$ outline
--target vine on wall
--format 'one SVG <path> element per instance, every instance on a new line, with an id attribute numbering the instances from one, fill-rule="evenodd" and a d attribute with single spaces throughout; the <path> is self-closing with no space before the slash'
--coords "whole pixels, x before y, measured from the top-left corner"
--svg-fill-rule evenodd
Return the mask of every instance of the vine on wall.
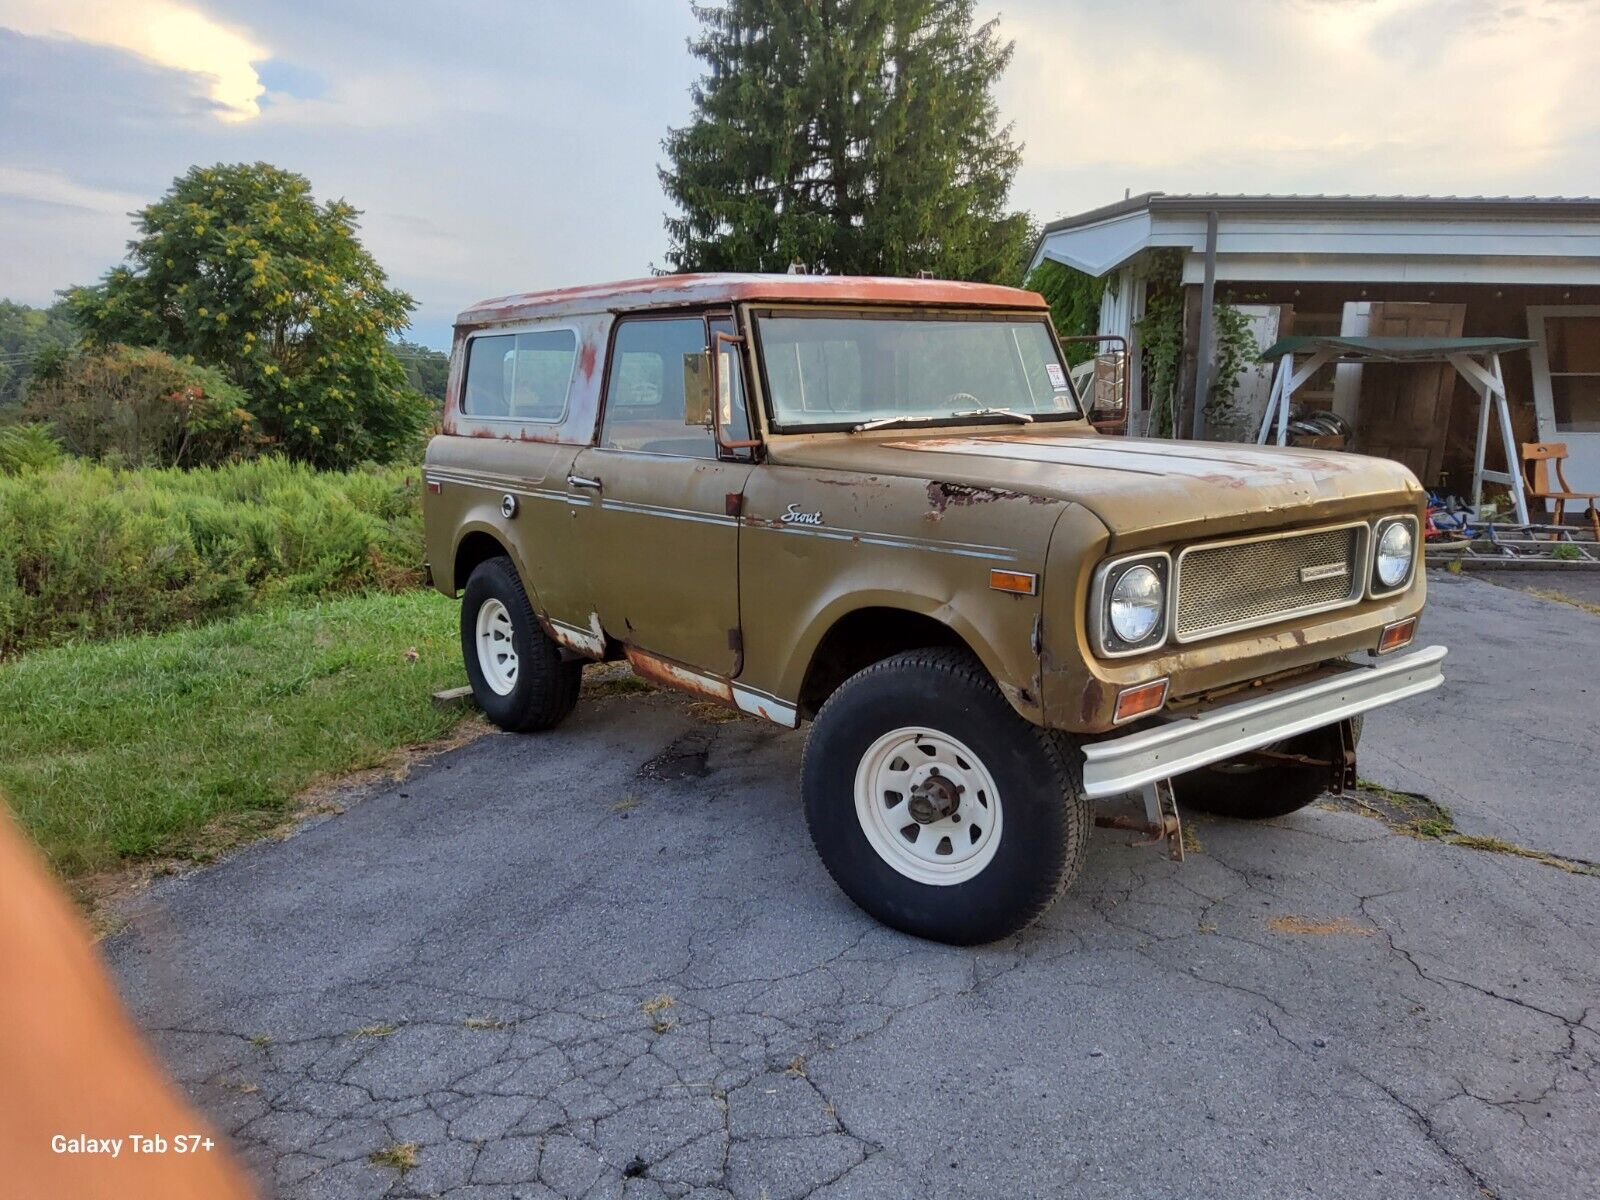
<path id="1" fill-rule="evenodd" d="M 1224 302 L 1213 306 L 1214 363 L 1205 410 L 1208 430 L 1214 437 L 1235 438 L 1248 431 L 1239 428 L 1244 415 L 1237 410 L 1234 401 L 1242 373 L 1258 361 L 1261 350 L 1249 328 L 1249 319 L 1240 309 Z"/>
<path id="2" fill-rule="evenodd" d="M 1161 437 L 1174 437 L 1179 405 L 1178 388 L 1183 353 L 1184 299 L 1182 279 L 1183 251 L 1171 247 L 1150 251 L 1145 313 L 1135 324 L 1139 337 L 1150 410 L 1149 435 Z M 1233 403 L 1242 373 L 1255 362 L 1261 352 L 1249 328 L 1249 317 L 1228 303 L 1213 304 L 1213 369 L 1205 406 L 1207 428 L 1215 434 L 1233 435 L 1240 416 Z"/>
<path id="3" fill-rule="evenodd" d="M 1177 387 L 1182 357 L 1183 303 L 1181 276 L 1182 252 L 1176 249 L 1158 249 L 1151 252 L 1146 280 L 1147 291 L 1144 315 L 1134 323 L 1143 357 L 1143 372 L 1150 410 L 1148 434 L 1159 437 L 1171 437 L 1176 423 Z"/>

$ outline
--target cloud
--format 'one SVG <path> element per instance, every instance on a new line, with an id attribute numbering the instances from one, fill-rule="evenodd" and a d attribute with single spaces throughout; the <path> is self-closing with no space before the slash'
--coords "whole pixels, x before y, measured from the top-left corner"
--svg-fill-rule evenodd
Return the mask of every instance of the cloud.
<path id="1" fill-rule="evenodd" d="M 1108 202 L 1131 190 L 1473 192 L 1585 191 L 1592 186 L 1593 163 L 1571 151 L 1599 125 L 1600 15 L 1593 4 L 1546 0 L 1509 5 L 1476 0 L 1254 0 L 1223 6 L 1143 2 L 1120 4 L 1008 2 L 1001 30 L 1017 42 L 1015 61 L 1001 90 L 1001 102 L 1027 146 L 1021 184 L 1031 200 L 1056 189 L 1048 214 Z"/>
<path id="2" fill-rule="evenodd" d="M 265 160 L 308 176 L 318 198 L 344 197 L 363 212 L 360 235 L 397 284 L 417 296 L 414 337 L 446 345 L 453 314 L 481 296 L 642 274 L 664 257 L 666 201 L 655 177 L 665 130 L 688 119 L 690 84 L 704 68 L 684 48 L 694 25 L 687 0 L 607 0 L 606 6 L 492 0 L 453 9 L 442 25 L 438 5 L 409 0 L 0 0 L 0 38 L 0 244 L 6 247 L 0 295 L 43 303 L 56 288 L 90 282 L 121 257 L 133 227 L 125 214 L 154 200 L 191 164 Z M 996 98 L 1027 149 L 1011 200 L 1047 219 L 1142 190 L 1581 193 L 1593 189 L 1600 148 L 1600 14 L 1584 0 L 1122 0 L 982 0 L 1018 49 Z M 217 36 L 169 36 L 166 51 L 148 47 L 170 12 Z"/>
<path id="3" fill-rule="evenodd" d="M 55 171 L 0 165 L 0 199 L 29 202 L 38 205 L 76 210 L 80 212 L 123 217 L 145 202 L 133 193 L 95 187 L 76 182 Z"/>
<path id="4" fill-rule="evenodd" d="M 160 65 L 202 77 L 216 117 L 224 121 L 245 121 L 260 115 L 259 100 L 266 90 L 253 63 L 270 57 L 270 51 L 245 32 L 222 24 L 194 7 L 171 0 L 0 0 L 0 24 L 27 35 L 63 37 L 116 48 L 138 55 Z"/>
<path id="5" fill-rule="evenodd" d="M 0 239 L 6 246 L 4 281 L 7 296 L 32 303 L 50 303 L 56 292 L 72 284 L 91 282 L 107 266 L 107 250 L 116 251 L 132 233 L 128 214 L 145 202 L 137 194 L 78 182 L 56 171 L 0 165 Z"/>

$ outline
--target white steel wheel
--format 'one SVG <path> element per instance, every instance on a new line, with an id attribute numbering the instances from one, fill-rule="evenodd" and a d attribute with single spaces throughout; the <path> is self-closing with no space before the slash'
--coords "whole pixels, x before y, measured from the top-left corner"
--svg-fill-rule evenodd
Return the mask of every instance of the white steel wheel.
<path id="1" fill-rule="evenodd" d="M 1002 833 L 1001 796 L 992 776 L 974 751 L 955 738 L 925 727 L 900 727 L 877 738 L 860 759 L 855 776 L 855 808 L 863 833 L 876 854 L 897 872 L 922 884 L 949 886 L 972 880 L 990 864 L 999 846 Z"/>
<path id="2" fill-rule="evenodd" d="M 485 681 L 494 692 L 502 696 L 511 694 L 516 685 L 519 662 L 513 637 L 514 627 L 508 608 L 498 598 L 488 597 L 480 605 L 476 620 L 476 643 L 479 667 Z"/>

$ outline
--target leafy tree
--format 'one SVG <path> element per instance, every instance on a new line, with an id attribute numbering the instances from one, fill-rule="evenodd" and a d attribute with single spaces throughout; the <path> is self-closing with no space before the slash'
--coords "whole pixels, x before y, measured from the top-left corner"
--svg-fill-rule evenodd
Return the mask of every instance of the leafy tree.
<path id="1" fill-rule="evenodd" d="M 22 400 L 36 359 L 53 351 L 63 350 L 76 342 L 78 335 L 67 307 L 63 302 L 41 309 L 0 299 L 0 410 L 14 409 Z"/>
<path id="2" fill-rule="evenodd" d="M 394 339 L 390 344 L 391 350 L 404 366 L 410 386 L 433 401 L 436 407 L 442 407 L 449 373 L 449 355 L 426 346 L 401 339 Z"/>
<path id="3" fill-rule="evenodd" d="M 1043 296 L 1050 306 L 1053 323 L 1061 337 L 1087 336 L 1098 332 L 1101 298 L 1107 286 L 1107 277 L 1097 278 L 1047 258 L 1027 276 L 1026 286 Z M 1075 365 L 1095 356 L 1097 351 L 1093 343 L 1075 343 L 1065 347 L 1069 362 Z"/>
<path id="4" fill-rule="evenodd" d="M 692 90 L 695 112 L 690 125 L 669 131 L 664 146 L 671 163 L 659 175 L 680 213 L 665 220 L 671 243 L 666 259 L 675 270 L 784 270 L 795 260 L 829 273 L 908 275 L 924 270 L 948 278 L 1018 281 L 1029 221 L 1005 207 L 1021 151 L 999 119 L 991 89 L 1009 61 L 1013 46 L 999 41 L 994 20 L 974 25 L 972 0 L 729 0 L 722 5 L 696 4 L 700 33 L 689 45 L 710 69 Z"/>
<path id="5" fill-rule="evenodd" d="M 356 237 L 358 211 L 341 199 L 318 204 L 305 177 L 263 163 L 191 167 L 164 196 L 137 215 L 138 237 L 130 243 L 129 263 L 110 270 L 101 284 L 67 293 L 73 315 L 93 345 L 149 345 L 221 370 L 244 391 L 264 433 L 289 455 L 323 467 L 343 467 L 362 460 L 389 461 L 413 449 L 430 407 L 406 382 L 405 368 L 390 351 L 386 340 L 405 326 L 414 301 L 406 293 L 388 287 L 386 275 Z"/>
<path id="6" fill-rule="evenodd" d="M 203 367 L 152 348 L 117 345 L 67 354 L 34 377 L 25 412 L 47 426 L 72 454 L 125 466 L 180 467 L 213 466 L 254 456 L 263 442 L 255 420 L 244 407 L 245 394 L 216 368 Z"/>

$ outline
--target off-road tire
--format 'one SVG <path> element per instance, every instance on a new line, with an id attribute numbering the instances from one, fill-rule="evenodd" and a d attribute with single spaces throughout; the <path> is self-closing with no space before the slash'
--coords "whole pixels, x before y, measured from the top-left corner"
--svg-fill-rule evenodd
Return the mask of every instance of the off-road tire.
<path id="1" fill-rule="evenodd" d="M 489 720 L 502 729 L 513 732 L 529 732 L 553 728 L 571 712 L 579 697 L 583 663 L 563 660 L 560 649 L 539 624 L 511 558 L 500 556 L 481 561 L 472 571 L 462 595 L 460 629 L 463 657 L 475 700 Z M 518 663 L 514 685 L 508 694 L 497 692 L 484 676 L 477 649 L 477 619 L 480 608 L 491 598 L 506 607 L 512 621 L 512 639 Z"/>
<path id="2" fill-rule="evenodd" d="M 833 693 L 816 716 L 802 759 L 802 792 L 809 831 L 818 854 L 840 888 L 869 915 L 905 933 L 952 944 L 984 944 L 1031 925 L 1075 879 L 1083 865 L 1092 816 L 1081 782 L 1081 753 L 1075 741 L 1032 725 L 1013 710 L 980 663 L 966 651 L 932 648 L 899 653 L 855 674 Z M 856 807 L 856 774 L 864 756 L 880 736 L 905 727 L 919 727 L 957 739 L 979 756 L 999 791 L 1001 823 L 992 859 L 968 880 L 942 885 L 915 881 L 890 865 L 869 840 Z"/>
<path id="3" fill-rule="evenodd" d="M 1328 790 L 1330 774 L 1329 768 L 1285 765 L 1246 768 L 1207 767 L 1179 776 L 1173 780 L 1174 795 L 1180 805 L 1203 812 L 1243 820 L 1263 820 L 1286 815 L 1313 803 Z M 1305 733 L 1272 747 L 1286 752 L 1330 759 L 1339 749 L 1335 725 Z M 1352 720 L 1353 743 L 1359 744 L 1363 718 L 1359 715 Z"/>

